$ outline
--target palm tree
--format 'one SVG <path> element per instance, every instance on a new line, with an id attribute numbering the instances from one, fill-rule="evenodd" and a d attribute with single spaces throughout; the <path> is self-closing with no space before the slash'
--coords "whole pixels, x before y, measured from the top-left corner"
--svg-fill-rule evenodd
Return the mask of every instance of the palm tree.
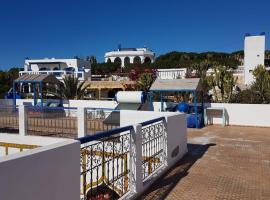
<path id="1" fill-rule="evenodd" d="M 78 78 L 73 75 L 66 75 L 63 79 L 63 83 L 60 84 L 60 87 L 57 87 L 56 92 L 49 91 L 51 93 L 57 97 L 62 99 L 62 98 L 67 100 L 70 99 L 74 99 L 78 100 L 79 99 L 83 99 L 88 87 L 89 87 L 90 84 L 85 84 L 85 81 L 80 82 L 78 79 Z"/>
<path id="2" fill-rule="evenodd" d="M 137 86 L 139 91 L 140 90 L 146 92 L 148 92 L 151 86 L 155 79 L 155 75 L 152 73 L 142 73 L 139 78 L 138 81 Z"/>

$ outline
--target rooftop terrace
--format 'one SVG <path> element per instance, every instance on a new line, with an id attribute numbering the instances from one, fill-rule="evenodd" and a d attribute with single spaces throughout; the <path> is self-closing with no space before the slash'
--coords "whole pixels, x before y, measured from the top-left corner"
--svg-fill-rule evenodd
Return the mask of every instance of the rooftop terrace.
<path id="1" fill-rule="evenodd" d="M 188 129 L 188 154 L 180 161 L 168 172 L 156 182 L 152 188 L 146 192 L 144 196 L 138 199 L 153 199 L 181 200 L 214 199 L 270 199 L 270 136 L 270 128 L 247 127 L 235 126 L 222 127 L 218 126 L 209 126 L 200 130 Z"/>

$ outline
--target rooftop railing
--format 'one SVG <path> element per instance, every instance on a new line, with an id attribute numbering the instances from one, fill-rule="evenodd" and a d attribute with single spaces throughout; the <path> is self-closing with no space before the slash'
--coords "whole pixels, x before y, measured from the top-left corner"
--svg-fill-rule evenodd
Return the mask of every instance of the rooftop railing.
<path id="1" fill-rule="evenodd" d="M 9 133 L 19 133 L 19 119 L 18 108 L 15 108 L 15 110 L 13 106 L 0 105 L 0 132 Z"/>
<path id="2" fill-rule="evenodd" d="M 130 167 L 129 163 L 130 157 L 130 150 L 131 130 L 134 128 L 131 126 L 124 127 L 118 128 L 109 131 L 97 133 L 97 134 L 77 139 L 81 142 L 81 189 L 82 187 L 81 196 L 81 200 L 87 200 L 99 198 L 104 197 L 108 197 L 108 199 L 117 199 L 126 194 L 129 190 L 129 179 Z"/>
<path id="3" fill-rule="evenodd" d="M 146 179 L 152 174 L 160 167 L 161 167 L 164 162 L 165 154 L 165 135 L 166 133 L 164 123 L 164 117 L 161 117 L 156 119 L 141 123 L 142 125 L 142 153 L 143 159 L 142 163 L 143 173 L 143 177 L 144 181 Z"/>
<path id="4" fill-rule="evenodd" d="M 84 79 L 85 72 L 81 71 L 74 71 L 58 70 L 50 70 L 48 71 L 20 71 L 19 74 L 21 76 L 25 74 L 47 74 L 47 75 L 51 74 L 55 76 L 56 78 L 60 79 L 64 78 L 62 77 L 66 75 L 74 74 L 74 76 L 79 78 L 80 79 Z"/>
<path id="5" fill-rule="evenodd" d="M 96 134 L 78 138 L 81 143 L 81 199 L 84 200 L 109 198 L 107 199 L 117 199 L 125 197 L 131 192 L 132 192 L 136 181 L 141 181 L 141 185 L 147 179 L 149 179 L 161 166 L 165 164 L 166 148 L 165 142 L 166 132 L 164 124 L 165 122 L 165 117 L 150 120 L 139 124 L 139 129 L 135 130 L 133 126 L 127 126 L 113 129 L 108 131 L 100 132 Z M 140 180 L 136 178 L 136 173 L 141 173 L 143 174 L 138 176 L 143 178 Z"/>
<path id="6" fill-rule="evenodd" d="M 26 109 L 26 114 L 27 134 L 33 135 L 54 136 L 58 137 L 62 137 L 77 138 L 77 108 L 55 107 L 47 107 L 39 108 L 41 107 L 28 106 Z"/>
<path id="7" fill-rule="evenodd" d="M 86 116 L 87 122 L 86 129 L 87 135 L 91 135 L 101 131 L 107 131 L 116 128 L 118 128 L 120 124 L 120 110 L 110 109 L 106 109 L 98 108 L 100 109 L 92 108 L 87 108 L 86 111 Z"/>

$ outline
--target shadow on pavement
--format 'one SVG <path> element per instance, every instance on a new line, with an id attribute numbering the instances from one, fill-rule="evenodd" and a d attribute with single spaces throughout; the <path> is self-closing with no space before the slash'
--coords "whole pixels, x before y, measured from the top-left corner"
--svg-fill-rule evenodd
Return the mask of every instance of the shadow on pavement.
<path id="1" fill-rule="evenodd" d="M 179 161 L 173 166 L 154 183 L 153 184 L 144 194 L 137 198 L 137 200 L 142 199 L 161 200 L 166 198 L 166 197 L 170 192 L 182 178 L 188 175 L 188 171 L 198 159 L 200 159 L 207 151 L 209 147 L 214 146 L 217 144 L 210 143 L 205 145 L 199 144 L 188 144 L 188 153 Z"/>

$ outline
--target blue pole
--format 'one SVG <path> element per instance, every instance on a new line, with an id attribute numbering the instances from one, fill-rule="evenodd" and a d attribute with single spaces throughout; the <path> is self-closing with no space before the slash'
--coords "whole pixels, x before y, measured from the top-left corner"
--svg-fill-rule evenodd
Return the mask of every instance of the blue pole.
<path id="1" fill-rule="evenodd" d="M 204 121 L 204 116 L 205 118 L 204 113 L 204 96 L 202 92 L 202 106 L 201 104 L 202 118 L 203 126 L 205 126 Z"/>
<path id="2" fill-rule="evenodd" d="M 38 105 L 37 104 L 36 90 L 36 83 L 34 83 L 34 89 L 33 87 L 34 91 L 34 106 Z"/>
<path id="3" fill-rule="evenodd" d="M 152 92 L 149 92 L 149 97 L 150 103 L 149 107 L 150 105 L 150 111 L 153 111 L 153 107 L 152 96 L 153 95 Z"/>
<path id="4" fill-rule="evenodd" d="M 196 91 L 194 91 L 193 95 L 194 93 L 194 104 L 195 114 L 195 118 L 196 122 L 195 120 L 196 126 L 197 129 L 198 127 L 198 121 L 199 117 L 198 119 L 197 106 L 197 102 Z"/>
<path id="5" fill-rule="evenodd" d="M 43 90 L 42 92 L 43 88 L 42 81 L 40 81 L 40 91 L 41 105 L 41 109 L 43 109 L 43 95 L 42 97 L 43 92 Z"/>
<path id="6" fill-rule="evenodd" d="M 16 84 L 17 83 L 13 82 L 13 91 L 12 89 L 13 93 L 13 108 L 16 109 Z"/>
<path id="7" fill-rule="evenodd" d="M 164 108 L 163 103 L 163 96 L 162 92 L 160 92 L 160 96 L 161 106 L 161 112 L 163 112 L 163 106 Z"/>

